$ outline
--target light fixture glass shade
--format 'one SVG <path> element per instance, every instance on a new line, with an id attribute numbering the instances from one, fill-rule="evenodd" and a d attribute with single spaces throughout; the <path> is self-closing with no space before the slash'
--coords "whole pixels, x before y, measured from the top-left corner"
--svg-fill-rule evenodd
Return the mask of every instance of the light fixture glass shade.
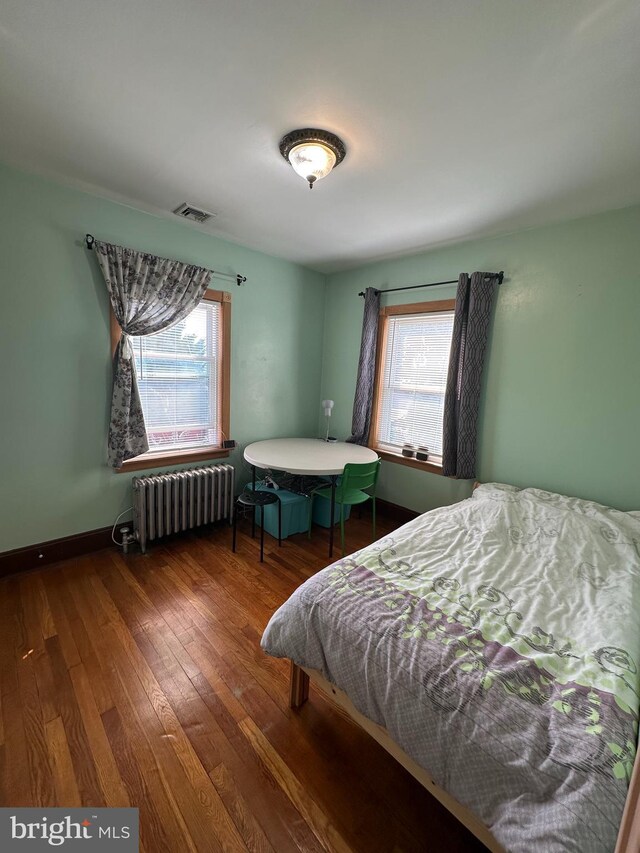
<path id="1" fill-rule="evenodd" d="M 343 161 L 346 155 L 346 147 L 340 138 L 331 132 L 317 128 L 301 128 L 289 132 L 282 137 L 279 144 L 280 155 L 291 165 L 295 172 L 306 180 L 312 189 L 315 182 L 329 174 L 332 170 Z"/>
<path id="2" fill-rule="evenodd" d="M 330 173 L 336 163 L 336 155 L 330 148 L 318 142 L 306 142 L 293 147 L 288 155 L 289 161 L 295 172 L 308 181 L 311 187 L 315 181 L 324 177 Z"/>

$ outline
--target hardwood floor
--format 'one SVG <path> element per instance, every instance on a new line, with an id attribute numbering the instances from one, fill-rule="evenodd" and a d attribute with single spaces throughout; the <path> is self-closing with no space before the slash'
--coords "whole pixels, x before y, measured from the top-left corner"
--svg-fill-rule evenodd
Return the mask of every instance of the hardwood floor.
<path id="1" fill-rule="evenodd" d="M 288 708 L 288 663 L 264 656 L 258 641 L 271 614 L 303 580 L 327 564 L 327 533 L 316 528 L 311 542 L 302 534 L 284 541 L 282 549 L 267 535 L 264 565 L 258 562 L 259 548 L 246 523 L 239 526 L 238 554 L 231 554 L 230 530 L 225 527 L 166 540 L 151 547 L 148 553 L 125 556 L 113 548 L 0 582 L 0 772 L 2 805 L 135 806 L 140 808 L 141 851 L 176 851 L 387 851 L 481 851 L 485 849 L 374 741 L 313 690 L 309 702 L 297 713 Z M 347 522 L 348 545 L 352 551 L 370 540 L 370 518 Z M 379 535 L 397 525 L 381 518 Z"/>

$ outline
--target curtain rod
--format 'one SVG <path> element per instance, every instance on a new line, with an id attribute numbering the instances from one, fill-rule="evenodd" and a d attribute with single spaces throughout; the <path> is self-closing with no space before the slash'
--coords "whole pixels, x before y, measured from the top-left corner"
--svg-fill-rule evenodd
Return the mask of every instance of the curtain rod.
<path id="1" fill-rule="evenodd" d="M 424 284 L 379 290 L 376 291 L 379 293 L 384 293 L 393 292 L 437 286 L 441 285 L 456 284 L 458 283 L 458 279 L 450 280 Z M 504 271 L 500 271 L 498 274 L 498 284 L 502 284 L 504 279 Z M 365 297 L 365 292 L 363 290 L 357 294 L 362 297 Z"/>
<path id="2" fill-rule="evenodd" d="M 247 281 L 246 276 L 234 273 L 233 274 L 229 273 L 218 272 L 214 270 L 211 270 L 212 275 L 221 278 L 235 280 L 239 287 Z M 85 236 L 86 245 L 88 250 L 93 250 L 95 239 L 91 234 L 87 233 Z"/>

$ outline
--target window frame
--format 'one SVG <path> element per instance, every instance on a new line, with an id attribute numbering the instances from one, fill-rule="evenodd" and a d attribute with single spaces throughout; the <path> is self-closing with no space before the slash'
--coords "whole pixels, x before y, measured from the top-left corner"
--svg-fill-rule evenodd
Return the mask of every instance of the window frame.
<path id="1" fill-rule="evenodd" d="M 389 321 L 390 317 L 419 314 L 447 312 L 455 310 L 456 299 L 448 299 L 402 305 L 386 306 L 380 309 L 377 340 L 375 385 L 372 415 L 368 441 L 368 446 L 376 452 L 382 459 L 432 473 L 442 475 L 442 464 L 437 462 L 419 460 L 405 457 L 400 453 L 395 453 L 377 444 L 377 436 L 382 398 L 381 382 L 384 375 Z"/>
<path id="2" fill-rule="evenodd" d="M 221 338 L 220 351 L 221 355 L 220 372 L 220 399 L 221 433 L 225 438 L 230 438 L 230 410 L 231 352 L 230 345 L 231 323 L 231 292 L 207 289 L 201 301 L 218 302 L 221 306 Z M 125 461 L 117 471 L 119 473 L 148 469 L 169 465 L 229 457 L 230 451 L 217 444 L 183 450 L 149 452 Z M 112 309 L 110 309 L 110 326 L 112 359 L 122 335 L 122 331 L 116 319 Z"/>

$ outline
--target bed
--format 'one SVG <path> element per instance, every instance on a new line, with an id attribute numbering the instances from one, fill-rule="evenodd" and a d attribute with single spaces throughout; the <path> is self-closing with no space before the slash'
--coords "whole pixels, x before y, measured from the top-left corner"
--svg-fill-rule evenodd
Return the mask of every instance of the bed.
<path id="1" fill-rule="evenodd" d="M 292 660 L 292 705 L 298 705 L 306 699 L 309 676 L 390 751 L 493 851 L 568 853 L 637 852 L 640 848 L 640 827 L 634 806 L 640 794 L 640 775 L 634 766 L 638 730 L 640 638 L 640 513 L 627 513 L 575 498 L 499 484 L 483 484 L 466 501 L 427 513 L 364 549 L 334 563 L 304 583 L 272 616 L 261 642 L 267 654 Z"/>

